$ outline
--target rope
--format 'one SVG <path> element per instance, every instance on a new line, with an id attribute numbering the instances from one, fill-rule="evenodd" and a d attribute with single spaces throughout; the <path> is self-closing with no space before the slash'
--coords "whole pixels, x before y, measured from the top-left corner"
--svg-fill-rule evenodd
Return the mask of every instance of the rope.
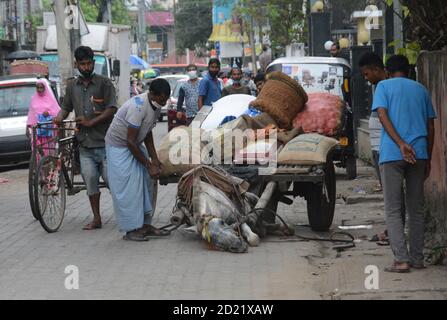
<path id="1" fill-rule="evenodd" d="M 342 232 L 332 232 L 330 238 L 326 238 L 308 237 L 296 234 L 294 236 L 303 240 L 298 240 L 300 241 L 304 240 L 311 241 L 317 241 L 336 242 L 349 243 L 354 244 L 355 237 L 350 234 L 351 233 L 344 232 L 340 231 Z M 253 210 L 249 212 L 252 213 L 256 213 L 261 212 L 261 214 L 264 212 L 268 212 L 275 215 L 275 216 L 279 218 L 282 223 L 288 228 L 289 228 L 282 217 L 272 210 L 267 208 L 258 208 Z M 336 239 L 332 238 L 336 235 L 344 235 L 349 237 L 349 241 L 348 239 Z M 293 239 L 289 239 L 288 241 L 293 241 Z M 258 214 L 258 218 L 260 217 Z"/>
<path id="2" fill-rule="evenodd" d="M 211 238 L 208 227 L 209 222 L 216 217 L 211 215 L 206 217 L 203 225 L 204 225 L 203 229 L 202 230 L 202 237 L 204 237 L 211 245 Z"/>

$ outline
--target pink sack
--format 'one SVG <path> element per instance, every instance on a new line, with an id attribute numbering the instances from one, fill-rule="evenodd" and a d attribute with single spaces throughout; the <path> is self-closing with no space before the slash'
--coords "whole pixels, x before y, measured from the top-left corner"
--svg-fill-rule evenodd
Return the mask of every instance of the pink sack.
<path id="1" fill-rule="evenodd" d="M 344 102 L 339 96 L 328 93 L 308 93 L 308 100 L 303 110 L 296 117 L 293 122 L 294 127 L 297 128 L 302 127 L 305 133 L 310 133 L 315 132 L 327 136 L 336 136 L 341 128 L 343 116 Z"/>

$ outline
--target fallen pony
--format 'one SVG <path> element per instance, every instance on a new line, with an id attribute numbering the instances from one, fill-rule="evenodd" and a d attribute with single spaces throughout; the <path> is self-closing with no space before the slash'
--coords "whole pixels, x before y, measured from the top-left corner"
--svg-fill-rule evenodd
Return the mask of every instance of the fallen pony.
<path id="1" fill-rule="evenodd" d="M 248 246 L 257 246 L 260 242 L 260 236 L 264 237 L 267 233 L 288 236 L 295 232 L 278 224 L 266 224 L 262 218 L 262 211 L 276 185 L 265 188 L 271 192 L 266 192 L 260 200 L 257 196 L 247 191 L 249 186 L 246 181 L 230 175 L 221 169 L 202 165 L 186 173 L 181 179 L 178 186 L 178 200 L 170 222 L 178 225 L 184 223 L 192 227 L 187 228 L 191 233 L 192 229 L 214 248 L 219 250 L 240 253 L 247 252 Z"/>

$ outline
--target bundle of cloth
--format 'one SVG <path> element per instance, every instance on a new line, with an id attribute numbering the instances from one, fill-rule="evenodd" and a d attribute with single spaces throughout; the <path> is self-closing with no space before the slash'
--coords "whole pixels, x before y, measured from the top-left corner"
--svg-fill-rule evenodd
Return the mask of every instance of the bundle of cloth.
<path id="1" fill-rule="evenodd" d="M 274 147 L 278 148 L 279 146 L 287 143 L 302 132 L 301 128 L 284 129 L 269 113 L 265 112 L 252 118 L 248 115 L 243 115 L 238 118 L 223 125 L 213 132 L 208 133 L 213 142 L 213 146 L 220 146 L 220 151 L 217 158 L 214 162 L 219 161 L 223 163 L 227 163 L 236 159 L 245 159 L 247 153 L 252 154 L 254 149 L 256 156 L 253 158 L 261 158 L 265 157 L 261 153 L 267 158 L 272 158 L 269 154 L 269 150 Z M 224 134 L 227 134 L 232 131 L 233 135 L 231 143 L 226 143 Z M 276 141 L 272 138 L 276 135 Z M 257 151 L 262 150 L 262 152 Z"/>

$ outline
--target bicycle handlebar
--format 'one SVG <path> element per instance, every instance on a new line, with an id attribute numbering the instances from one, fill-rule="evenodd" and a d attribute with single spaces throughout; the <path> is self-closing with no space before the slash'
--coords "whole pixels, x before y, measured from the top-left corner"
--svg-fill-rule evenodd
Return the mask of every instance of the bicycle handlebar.
<path id="1" fill-rule="evenodd" d="M 51 121 L 46 121 L 48 122 L 40 122 L 36 123 L 35 127 L 36 126 L 40 126 L 45 125 L 55 124 Z M 76 121 L 74 120 L 63 120 L 62 123 L 76 123 Z"/>

